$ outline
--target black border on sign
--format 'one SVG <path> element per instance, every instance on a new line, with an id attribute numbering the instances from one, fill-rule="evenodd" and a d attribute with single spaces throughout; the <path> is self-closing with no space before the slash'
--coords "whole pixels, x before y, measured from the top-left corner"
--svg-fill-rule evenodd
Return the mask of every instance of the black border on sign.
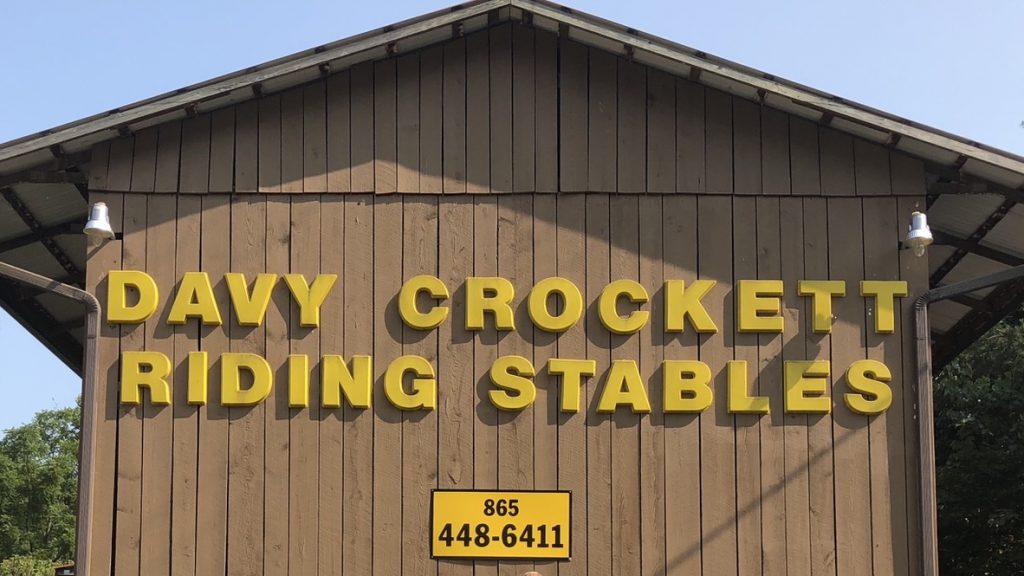
<path id="1" fill-rule="evenodd" d="M 440 561 L 470 561 L 481 560 L 513 562 L 519 560 L 566 562 L 572 560 L 572 513 L 573 499 L 571 490 L 518 489 L 514 490 L 486 489 L 431 488 L 430 511 L 428 519 L 428 532 L 430 536 L 430 559 Z M 434 549 L 433 525 L 434 515 L 434 494 L 438 492 L 489 493 L 538 493 L 567 494 L 569 498 L 569 521 L 567 539 L 569 554 L 566 558 L 533 557 L 481 556 L 464 557 L 448 556 L 435 556 Z"/>

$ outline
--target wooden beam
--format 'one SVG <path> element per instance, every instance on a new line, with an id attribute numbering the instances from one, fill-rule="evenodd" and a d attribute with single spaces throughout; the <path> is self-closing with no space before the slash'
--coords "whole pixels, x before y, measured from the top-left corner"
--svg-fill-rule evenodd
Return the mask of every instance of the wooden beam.
<path id="1" fill-rule="evenodd" d="M 928 194 L 937 196 L 948 195 L 960 195 L 989 194 L 1000 195 L 1007 199 L 1019 203 L 1024 203 L 1024 191 L 1012 189 L 979 180 L 970 179 L 958 181 L 939 181 L 931 185 L 928 189 Z"/>
<path id="2" fill-rule="evenodd" d="M 34 298 L 20 298 L 21 291 L 17 285 L 10 281 L 0 279 L 0 306 L 25 329 L 77 374 L 82 374 L 83 348 L 66 330 L 55 330 L 61 324 Z"/>
<path id="3" fill-rule="evenodd" d="M 69 173 L 81 174 L 86 181 L 79 183 L 74 183 L 75 188 L 76 188 L 80 195 L 87 204 L 88 208 L 89 195 L 88 186 L 88 177 L 83 173 L 76 167 L 68 169 Z"/>
<path id="4" fill-rule="evenodd" d="M 949 298 L 952 301 L 971 308 L 989 308 L 988 304 L 982 299 L 966 294 L 955 295 Z"/>
<path id="5" fill-rule="evenodd" d="M 45 227 L 31 231 L 27 234 L 6 240 L 0 242 L 0 253 L 6 252 L 20 248 L 36 242 L 41 242 L 43 238 L 57 236 L 72 233 L 81 229 L 84 224 L 81 220 L 74 220 L 59 224 Z"/>
<path id="6" fill-rule="evenodd" d="M 30 169 L 2 176 L 6 178 L 33 171 L 62 171 L 77 167 L 90 162 L 92 153 L 91 148 L 83 151 L 72 153 L 66 153 L 58 143 L 50 147 L 50 151 L 53 156 L 51 160 L 37 164 Z"/>
<path id="7" fill-rule="evenodd" d="M 997 287 L 983 300 L 984 306 L 976 306 L 943 335 L 933 335 L 933 358 L 934 372 L 937 373 L 958 355 L 1001 320 L 1009 314 L 1020 309 L 1024 302 L 1024 281 L 1015 281 Z"/>
<path id="8" fill-rule="evenodd" d="M 932 226 L 932 233 L 936 244 L 942 245 L 946 245 L 972 253 L 1009 266 L 1018 266 L 1024 264 L 1024 259 L 978 243 L 977 241 L 972 241 L 960 238 L 951 233 L 945 231 Z"/>
<path id="9" fill-rule="evenodd" d="M 963 173 L 957 168 L 937 164 L 933 162 L 926 162 L 926 171 L 938 176 L 938 180 L 928 187 L 928 195 L 961 194 L 994 194 L 1001 195 L 1008 200 L 1024 204 L 1024 190 L 1011 188 Z"/>
<path id="10" fill-rule="evenodd" d="M 10 175 L 0 176 L 0 187 L 8 187 L 19 184 L 56 184 L 60 183 L 79 184 L 86 184 L 87 180 L 84 174 L 78 172 L 46 170 L 33 169 L 15 173 Z"/>
<path id="11" fill-rule="evenodd" d="M 69 275 L 76 279 L 75 286 L 81 286 L 85 275 L 54 240 L 52 236 L 43 235 L 38 233 L 45 228 L 35 217 L 28 208 L 11 188 L 0 188 L 0 194 L 30 229 L 39 235 L 39 240 Z"/>
<path id="12" fill-rule="evenodd" d="M 930 281 L 931 288 L 937 286 L 948 273 L 970 252 L 979 249 L 978 245 L 981 240 L 1006 214 L 1017 202 L 1006 198 L 968 238 L 963 240 L 962 247 L 958 247 L 950 257 L 931 274 Z"/>

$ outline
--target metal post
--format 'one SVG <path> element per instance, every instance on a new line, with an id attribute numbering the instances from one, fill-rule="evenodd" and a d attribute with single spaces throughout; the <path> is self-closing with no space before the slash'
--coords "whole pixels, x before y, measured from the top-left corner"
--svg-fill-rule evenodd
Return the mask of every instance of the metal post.
<path id="1" fill-rule="evenodd" d="M 920 451 L 920 467 L 922 498 L 921 516 L 923 536 L 923 568 L 925 576 L 939 576 L 938 562 L 937 504 L 934 436 L 934 424 L 931 355 L 927 306 L 934 302 L 1007 282 L 1024 278 L 1024 265 L 997 273 L 929 290 L 916 299 L 914 304 L 916 348 Z"/>
<path id="2" fill-rule="evenodd" d="M 78 519 L 76 541 L 76 573 L 80 576 L 87 575 L 91 545 L 91 534 L 90 525 L 92 513 L 93 479 L 92 455 L 95 442 L 95 428 L 98 406 L 95 396 L 95 384 L 97 380 L 97 346 L 101 308 L 97 298 L 85 291 L 0 261 L 0 276 L 81 303 L 86 307 L 85 330 L 86 335 L 83 368 L 82 412 L 79 463 Z"/>

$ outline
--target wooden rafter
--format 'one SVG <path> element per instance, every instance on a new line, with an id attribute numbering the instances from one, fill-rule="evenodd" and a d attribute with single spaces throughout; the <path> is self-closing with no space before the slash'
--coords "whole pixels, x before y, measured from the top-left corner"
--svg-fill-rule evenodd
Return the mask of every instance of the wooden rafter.
<path id="1" fill-rule="evenodd" d="M 933 364 L 936 373 L 1008 314 L 1020 308 L 1024 303 L 1024 281 L 1015 281 L 997 287 L 981 301 L 982 305 L 972 306 L 972 310 L 962 318 L 949 330 L 944 334 L 933 337 Z"/>
<path id="2" fill-rule="evenodd" d="M 968 294 L 962 294 L 951 297 L 950 300 L 952 301 L 971 308 L 980 308 L 988 306 L 984 300 Z"/>
<path id="3" fill-rule="evenodd" d="M 61 183 L 78 184 L 86 184 L 86 179 L 83 173 L 64 170 L 30 170 L 0 177 L 0 187 L 7 187 L 19 184 L 57 184 Z"/>
<path id="4" fill-rule="evenodd" d="M 1017 204 L 1014 200 L 1006 199 L 982 222 L 968 238 L 959 241 L 960 245 L 932 274 L 930 278 L 930 286 L 936 287 L 948 273 L 969 253 L 980 249 L 979 244 L 982 238 L 1003 219 L 1012 207 Z"/>
<path id="5" fill-rule="evenodd" d="M 953 167 L 928 162 L 925 169 L 939 178 L 928 187 L 928 196 L 939 196 L 949 194 L 996 194 L 1018 203 L 1024 203 L 1024 190 L 1012 188 L 966 174 Z"/>
<path id="6" fill-rule="evenodd" d="M 1009 266 L 1018 266 L 1024 264 L 1024 259 L 1007 253 L 997 249 L 964 239 L 960 238 L 953 234 L 937 228 L 933 226 L 932 231 L 935 241 L 938 244 L 951 246 L 958 249 L 962 249 L 966 251 Z"/>
<path id="7" fill-rule="evenodd" d="M 75 284 L 81 286 L 84 279 L 84 274 L 50 235 L 40 234 L 45 228 L 32 213 L 12 188 L 0 188 L 0 194 L 30 229 L 37 234 L 39 241 L 57 261 L 70 277 L 75 279 Z"/>
<path id="8" fill-rule="evenodd" d="M 0 242 L 0 253 L 6 252 L 20 248 L 36 242 L 41 242 L 43 238 L 56 236 L 71 233 L 77 230 L 80 231 L 83 223 L 79 220 L 74 220 L 55 225 L 44 227 L 37 230 L 33 230 L 26 234 Z"/>
<path id="9" fill-rule="evenodd" d="M 945 166 L 930 162 L 926 164 L 926 170 L 937 179 L 928 186 L 927 195 L 927 204 L 929 208 L 941 195 L 956 194 L 994 194 L 1002 196 L 1004 200 L 975 230 L 968 238 L 962 238 L 942 230 L 933 230 L 937 242 L 955 247 L 954 253 L 941 264 L 930 277 L 930 285 L 934 287 L 940 284 L 943 279 L 967 254 L 973 253 L 1007 265 L 1013 266 L 1024 263 L 1024 259 L 1019 258 L 980 244 L 985 235 L 1001 221 L 1012 207 L 1018 204 L 1024 204 L 1024 190 L 1014 189 L 965 174 L 957 167 Z"/>
<path id="10" fill-rule="evenodd" d="M 65 330 L 54 329 L 61 325 L 36 298 L 26 293 L 18 285 L 6 280 L 0 280 L 0 306 L 23 327 L 41 342 L 73 371 L 80 374 L 82 369 L 82 345 Z"/>

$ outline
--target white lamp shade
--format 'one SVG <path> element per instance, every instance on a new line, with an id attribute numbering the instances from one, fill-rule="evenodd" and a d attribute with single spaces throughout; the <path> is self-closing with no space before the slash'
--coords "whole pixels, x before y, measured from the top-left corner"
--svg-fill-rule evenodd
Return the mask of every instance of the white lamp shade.
<path id="1" fill-rule="evenodd" d="M 84 233 L 88 236 L 103 239 L 113 239 L 115 235 L 110 223 L 109 217 L 108 208 L 104 202 L 97 202 L 92 205 L 90 213 L 90 217 L 84 228 Z"/>
<path id="2" fill-rule="evenodd" d="M 905 242 L 914 252 L 918 256 L 923 256 L 927 247 L 933 243 L 934 239 L 927 221 L 927 216 L 923 213 L 915 211 L 912 215 L 911 224 Z"/>

